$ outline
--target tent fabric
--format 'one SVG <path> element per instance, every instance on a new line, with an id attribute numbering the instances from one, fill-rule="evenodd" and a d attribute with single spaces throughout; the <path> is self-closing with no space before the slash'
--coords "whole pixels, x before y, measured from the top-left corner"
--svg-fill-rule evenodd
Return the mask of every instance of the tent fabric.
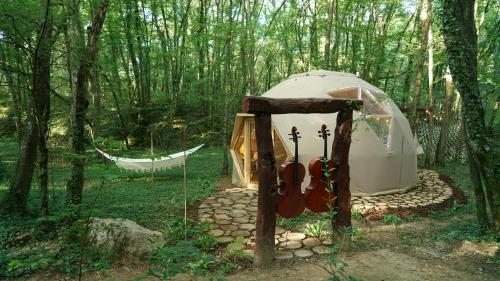
<path id="1" fill-rule="evenodd" d="M 292 75 L 266 92 L 261 96 L 272 98 L 345 98 L 362 99 L 364 103 L 362 110 L 354 112 L 354 118 L 352 140 L 349 158 L 351 184 L 350 188 L 353 194 L 385 194 L 410 189 L 416 185 L 417 175 L 417 143 L 413 136 L 407 119 L 392 100 L 381 90 L 352 74 L 319 70 L 306 73 Z M 326 124 L 332 133 L 328 140 L 329 156 L 332 145 L 337 113 L 332 114 L 280 114 L 272 115 L 273 126 L 282 138 L 288 151 L 294 151 L 294 143 L 287 138 L 292 126 L 296 126 L 302 137 L 299 141 L 299 160 L 306 168 L 306 176 L 302 186 L 303 190 L 309 183 L 308 164 L 311 159 L 323 155 L 323 141 L 317 133 L 322 124 Z"/>
<path id="2" fill-rule="evenodd" d="M 182 152 L 178 152 L 158 159 L 145 158 L 141 159 L 129 158 L 116 157 L 96 148 L 94 149 L 105 158 L 116 163 L 119 168 L 126 170 L 138 172 L 147 172 L 164 170 L 183 165 L 184 161 L 184 154 L 187 158 L 187 156 L 195 152 L 201 148 L 204 144 L 198 146 Z"/>

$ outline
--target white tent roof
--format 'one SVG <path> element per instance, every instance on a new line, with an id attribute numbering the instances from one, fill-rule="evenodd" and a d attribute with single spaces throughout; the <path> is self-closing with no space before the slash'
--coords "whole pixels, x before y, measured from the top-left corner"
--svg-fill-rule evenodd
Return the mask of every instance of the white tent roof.
<path id="1" fill-rule="evenodd" d="M 266 92 L 262 96 L 272 98 L 363 98 L 365 107 L 359 112 L 354 112 L 354 120 L 351 148 L 349 157 L 351 184 L 351 191 L 355 193 L 376 194 L 393 192 L 410 188 L 416 185 L 417 164 L 416 159 L 416 143 L 413 137 L 408 121 L 391 99 L 379 89 L 352 74 L 320 70 L 291 76 Z M 299 141 L 299 160 L 306 168 L 306 177 L 302 185 L 303 189 L 310 183 L 307 169 L 309 160 L 323 155 L 323 141 L 317 133 L 322 124 L 326 124 L 332 133 L 328 140 L 329 156 L 333 139 L 333 133 L 336 122 L 336 114 L 284 114 L 271 116 L 275 128 L 282 138 L 289 151 L 294 151 L 294 143 L 287 138 L 292 126 L 296 126 L 302 137 Z M 387 129 L 383 139 L 376 133 L 365 117 L 372 121 L 387 120 Z"/>

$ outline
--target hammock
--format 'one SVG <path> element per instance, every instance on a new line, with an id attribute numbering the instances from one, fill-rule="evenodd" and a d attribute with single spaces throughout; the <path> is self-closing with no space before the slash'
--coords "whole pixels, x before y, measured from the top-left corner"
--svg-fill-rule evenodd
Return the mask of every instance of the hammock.
<path id="1" fill-rule="evenodd" d="M 96 148 L 94 149 L 106 159 L 115 162 L 118 167 L 122 169 L 131 171 L 140 172 L 147 172 L 164 170 L 183 165 L 184 161 L 184 155 L 188 156 L 188 155 L 193 153 L 200 149 L 204 144 L 198 146 L 185 151 L 172 154 L 165 157 L 161 157 L 158 159 L 152 159 L 148 158 L 142 159 L 116 157 L 106 153 Z"/>

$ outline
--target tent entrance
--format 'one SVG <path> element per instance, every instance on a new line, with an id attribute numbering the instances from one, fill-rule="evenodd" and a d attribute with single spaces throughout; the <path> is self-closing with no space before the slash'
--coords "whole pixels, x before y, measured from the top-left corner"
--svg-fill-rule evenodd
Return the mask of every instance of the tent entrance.
<path id="1" fill-rule="evenodd" d="M 255 124 L 253 116 L 244 119 L 235 137 L 233 137 L 233 141 L 231 149 L 233 154 L 234 165 L 238 175 L 240 184 L 247 187 L 256 187 L 258 184 L 258 159 L 256 138 L 255 131 Z M 276 164 L 277 169 L 278 167 L 289 158 L 289 154 L 283 143 L 282 139 L 273 127 L 272 134 L 273 140 Z"/>

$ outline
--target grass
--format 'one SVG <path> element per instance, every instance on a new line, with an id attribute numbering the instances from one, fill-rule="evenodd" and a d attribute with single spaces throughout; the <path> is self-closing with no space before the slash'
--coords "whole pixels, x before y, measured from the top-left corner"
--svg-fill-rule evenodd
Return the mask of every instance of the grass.
<path id="1" fill-rule="evenodd" d="M 140 174 L 120 170 L 113 163 L 105 164 L 89 150 L 87 156 L 82 207 L 82 216 L 130 219 L 147 228 L 166 232 L 167 226 L 182 221 L 184 204 L 183 196 L 183 168 L 179 167 L 155 173 L 153 181 L 150 173 Z M 40 270 L 54 270 L 72 275 L 78 260 L 78 246 L 62 255 L 58 252 L 47 252 L 45 243 L 73 245 L 60 242 L 60 231 L 58 223 L 65 214 L 66 183 L 70 174 L 70 160 L 67 152 L 59 148 L 53 150 L 49 174 L 49 203 L 51 216 L 46 220 L 38 216 L 40 207 L 36 172 L 28 200 L 28 217 L 22 217 L 6 214 L 0 214 L 0 277 L 26 276 Z M 196 202 L 209 196 L 217 190 L 217 182 L 221 177 L 222 149 L 206 147 L 189 157 L 187 164 L 188 184 L 188 210 L 196 209 Z M 0 144 L 0 159 L 2 160 L 3 172 L 9 179 L 12 174 L 18 154 L 18 146 L 14 139 L 1 139 Z M 217 242 L 204 231 L 200 230 L 192 242 L 203 251 L 210 251 L 217 247 Z M 90 264 L 85 268 L 89 270 L 104 270 L 108 267 L 107 260 L 98 254 L 89 258 Z M 146 158 L 149 150 L 138 149 L 130 152 L 123 152 L 110 150 L 112 154 Z M 31 238 L 26 246 L 12 245 L 17 237 L 30 232 Z M 8 180 L 0 180 L 0 199 L 8 192 Z M 49 231 L 43 231 L 48 221 L 53 222 Z"/>
<path id="2" fill-rule="evenodd" d="M 93 207 L 93 216 L 102 217 L 131 219 L 148 228 L 161 230 L 169 218 L 177 217 L 183 211 L 183 172 L 181 167 L 155 173 L 153 181 L 150 173 L 140 174 L 120 170 L 114 164 L 104 164 L 90 153 L 85 171 L 85 182 L 83 202 L 84 210 Z M 222 151 L 218 148 L 205 148 L 189 157 L 187 169 L 188 179 L 188 204 L 192 204 L 212 194 L 217 188 L 216 182 L 221 176 Z M 57 153 L 53 162 L 54 168 L 49 175 L 49 203 L 51 212 L 56 212 L 63 209 L 66 191 L 66 182 L 70 174 L 69 160 L 65 157 L 64 153 Z M 12 140 L 2 140 L 0 144 L 0 157 L 6 167 L 8 175 L 12 174 L 17 154 L 17 144 Z M 36 214 L 39 209 L 39 194 L 35 176 L 29 198 L 28 209 L 29 213 Z M 7 182 L 3 181 L 0 185 L 0 199 L 7 191 Z M 101 181 L 106 182 L 101 189 Z M 138 154 L 137 150 L 130 154 Z"/>

